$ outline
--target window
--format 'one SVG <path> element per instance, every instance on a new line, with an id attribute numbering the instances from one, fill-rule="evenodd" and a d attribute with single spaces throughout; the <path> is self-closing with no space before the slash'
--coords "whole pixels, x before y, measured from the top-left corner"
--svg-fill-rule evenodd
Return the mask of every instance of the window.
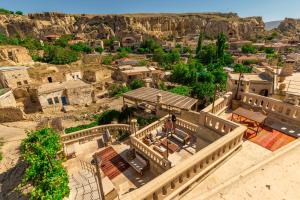
<path id="1" fill-rule="evenodd" d="M 255 88 L 252 88 L 252 92 L 255 92 Z"/>
<path id="2" fill-rule="evenodd" d="M 24 80 L 24 84 L 26 84 L 27 86 L 28 82 L 27 80 L 26 80 Z"/>
<path id="3" fill-rule="evenodd" d="M 237 79 L 235 82 L 235 85 L 239 84 L 238 83 Z"/>
<path id="4" fill-rule="evenodd" d="M 47 100 L 49 105 L 53 105 L 53 101 L 52 98 L 48 98 Z"/>
<path id="5" fill-rule="evenodd" d="M 59 98 L 58 97 L 54 97 L 54 101 L 56 105 L 57 104 L 59 103 Z"/>
<path id="6" fill-rule="evenodd" d="M 22 84 L 19 80 L 17 83 L 18 86 L 21 86 Z"/>
<path id="7" fill-rule="evenodd" d="M 52 77 L 49 77 L 47 78 L 49 83 L 50 83 L 54 82 L 52 81 Z"/>

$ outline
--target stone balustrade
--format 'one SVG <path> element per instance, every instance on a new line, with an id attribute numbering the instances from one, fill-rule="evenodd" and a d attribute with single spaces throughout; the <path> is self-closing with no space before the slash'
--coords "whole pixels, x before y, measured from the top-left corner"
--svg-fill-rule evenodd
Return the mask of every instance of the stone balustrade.
<path id="1" fill-rule="evenodd" d="M 126 195 L 122 198 L 126 200 L 133 199 L 153 200 L 170 199 L 174 198 L 182 192 L 186 190 L 190 185 L 194 183 L 205 174 L 241 146 L 244 132 L 246 131 L 246 127 L 242 126 L 238 126 L 226 135 L 220 138 L 220 139 L 201 150 L 191 157 L 182 162 L 151 181 L 145 185 L 138 189 Z"/>
<path id="2" fill-rule="evenodd" d="M 83 130 L 77 131 L 73 133 L 68 134 L 64 134 L 61 136 L 61 140 L 64 144 L 68 144 L 80 141 L 88 138 L 93 137 L 101 136 L 107 129 L 111 131 L 116 131 L 121 130 L 126 131 L 130 131 L 130 125 L 124 124 L 107 124 L 109 125 L 104 125 L 98 126 Z"/>
<path id="3" fill-rule="evenodd" d="M 216 100 L 214 104 L 214 111 L 213 108 L 213 104 L 211 104 L 202 110 L 204 112 L 209 112 L 217 115 L 221 113 L 227 108 L 229 103 L 230 103 L 230 99 L 232 98 L 232 92 L 229 92 L 227 93 L 222 97 Z"/>
<path id="4" fill-rule="evenodd" d="M 132 147 L 133 147 L 142 153 L 145 154 L 146 157 L 151 160 L 163 169 L 165 170 L 169 170 L 167 169 L 171 168 L 171 162 L 164 158 L 163 156 L 156 152 L 141 141 L 133 136 L 131 136 L 130 139 Z"/>
<path id="5" fill-rule="evenodd" d="M 264 111 L 268 113 L 272 113 L 278 116 L 279 117 L 280 116 L 286 119 L 290 119 L 295 120 L 298 124 L 300 121 L 300 106 L 292 105 L 279 100 L 254 94 L 252 93 L 244 93 L 241 100 L 242 102 L 243 103 L 249 106 L 254 107 L 260 108 Z"/>
<path id="6" fill-rule="evenodd" d="M 181 127 L 185 129 L 191 131 L 189 132 L 196 133 L 198 128 L 198 126 L 197 125 L 182 119 L 178 118 L 177 117 L 176 124 L 176 125 Z"/>
<path id="7" fill-rule="evenodd" d="M 149 125 L 143 128 L 136 132 L 135 137 L 139 139 L 143 138 L 145 136 L 158 128 L 163 125 L 169 116 L 170 115 L 165 115 L 167 116 L 163 117 Z"/>
<path id="8" fill-rule="evenodd" d="M 227 134 L 236 128 L 239 127 L 239 124 L 236 123 L 219 117 L 211 113 L 206 113 L 205 119 L 205 123 L 204 126 L 218 133 L 223 135 Z"/>

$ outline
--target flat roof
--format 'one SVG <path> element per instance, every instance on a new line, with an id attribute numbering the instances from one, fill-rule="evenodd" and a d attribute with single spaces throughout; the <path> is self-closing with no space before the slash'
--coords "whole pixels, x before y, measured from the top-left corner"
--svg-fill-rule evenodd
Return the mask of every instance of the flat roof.
<path id="1" fill-rule="evenodd" d="M 37 89 L 39 94 L 49 93 L 66 89 L 77 88 L 85 86 L 86 86 L 90 85 L 80 80 L 69 80 L 71 81 L 59 82 L 47 83 L 39 86 Z"/>
<path id="2" fill-rule="evenodd" d="M 251 74 L 243 73 L 244 78 L 243 78 L 240 80 L 247 81 L 269 81 L 271 80 L 262 73 L 258 74 Z M 230 79 L 235 80 L 239 80 L 239 73 L 229 73 L 229 75 Z"/>
<path id="3" fill-rule="evenodd" d="M 165 91 L 153 88 L 147 87 L 143 87 L 132 91 L 130 91 L 124 94 L 123 95 L 124 98 L 135 101 L 135 100 L 140 101 L 149 102 L 147 103 L 156 104 L 157 102 L 157 95 L 161 94 L 162 98 L 162 104 L 165 105 L 177 108 L 189 110 L 198 102 L 198 100 L 193 98 L 180 95 Z"/>
<path id="4" fill-rule="evenodd" d="M 29 68 L 30 67 L 20 66 L 1 66 L 0 69 L 0 71 L 4 71 L 2 72 L 8 71 L 23 70 L 25 70 Z"/>

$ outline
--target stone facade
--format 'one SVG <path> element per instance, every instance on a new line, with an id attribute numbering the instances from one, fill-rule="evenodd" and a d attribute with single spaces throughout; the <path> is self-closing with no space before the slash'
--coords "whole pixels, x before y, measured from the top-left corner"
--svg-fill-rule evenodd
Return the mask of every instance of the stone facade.
<path id="1" fill-rule="evenodd" d="M 20 108 L 10 107 L 6 107 L 4 108 L 0 108 L 0 123 L 11 122 L 23 120 L 25 119 L 25 116 L 23 112 Z"/>
<path id="2" fill-rule="evenodd" d="M 107 68 L 101 68 L 103 69 L 95 70 L 85 70 L 83 73 L 83 79 L 86 81 L 93 83 L 101 82 L 111 78 L 111 70 L 105 69 Z"/>
<path id="3" fill-rule="evenodd" d="M 66 81 L 75 80 L 81 80 L 82 79 L 82 75 L 81 71 L 75 71 L 73 72 L 65 73 Z"/>
<path id="4" fill-rule="evenodd" d="M 4 88 L 10 88 L 14 89 L 21 86 L 28 86 L 29 83 L 30 85 L 30 78 L 28 74 L 27 69 L 26 67 L 0 67 L 0 88 L 1 86 Z"/>
<path id="5" fill-rule="evenodd" d="M 31 89 L 30 92 L 33 100 L 38 102 L 41 108 L 41 110 L 45 110 L 50 108 L 60 110 L 63 106 L 72 105 L 86 105 L 92 103 L 92 90 L 93 92 L 92 86 L 83 82 L 79 80 L 74 80 L 72 81 L 68 81 L 60 83 L 58 82 L 45 84 L 38 87 L 39 88 Z"/>

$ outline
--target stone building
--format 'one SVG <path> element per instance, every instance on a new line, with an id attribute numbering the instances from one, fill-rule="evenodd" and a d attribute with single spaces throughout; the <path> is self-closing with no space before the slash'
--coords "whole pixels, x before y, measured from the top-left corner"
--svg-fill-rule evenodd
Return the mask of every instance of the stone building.
<path id="1" fill-rule="evenodd" d="M 80 80 L 72 80 L 64 82 L 57 82 L 44 84 L 36 88 L 30 90 L 31 98 L 33 103 L 37 103 L 40 107 L 40 109 L 44 111 L 49 108 L 55 108 L 60 109 L 64 106 L 71 105 L 86 105 L 92 103 L 92 94 L 93 90 L 92 86 Z"/>
<path id="2" fill-rule="evenodd" d="M 83 73 L 83 79 L 88 82 L 93 83 L 101 82 L 105 81 L 109 81 L 111 78 L 111 70 L 104 68 L 100 68 L 102 69 L 93 69 L 85 70 Z"/>
<path id="3" fill-rule="evenodd" d="M 236 94 L 237 89 L 239 82 L 240 78 L 240 82 L 238 94 L 240 97 L 244 92 L 249 92 L 265 96 L 270 96 L 273 92 L 273 81 L 271 77 L 264 73 L 256 74 L 246 74 L 246 73 L 241 75 L 241 79 L 239 73 L 229 73 L 228 75 L 228 79 L 227 84 L 228 90 L 233 92 L 233 94 Z"/>
<path id="4" fill-rule="evenodd" d="M 5 88 L 10 88 L 14 89 L 21 86 L 28 86 L 29 83 L 30 85 L 30 78 L 27 71 L 27 67 L 19 66 L 6 66 L 4 67 L 0 67 L 0 87 Z"/>
<path id="5" fill-rule="evenodd" d="M 160 78 L 163 74 L 163 72 L 153 67 L 134 67 L 130 65 L 127 65 L 123 66 L 119 66 L 117 70 L 113 73 L 112 77 L 116 80 L 124 82 L 130 82 L 133 80 L 138 79 L 142 80 L 151 78 L 152 80 L 156 80 Z"/>
<path id="6" fill-rule="evenodd" d="M 0 89 L 0 108 L 11 107 L 16 107 L 16 101 L 12 91 L 10 89 L 6 88 L 4 89 Z"/>
<path id="7" fill-rule="evenodd" d="M 76 80 L 80 80 L 82 79 L 82 75 L 81 71 L 72 71 L 74 72 L 70 71 L 72 72 L 66 72 L 65 75 L 66 81 Z"/>

